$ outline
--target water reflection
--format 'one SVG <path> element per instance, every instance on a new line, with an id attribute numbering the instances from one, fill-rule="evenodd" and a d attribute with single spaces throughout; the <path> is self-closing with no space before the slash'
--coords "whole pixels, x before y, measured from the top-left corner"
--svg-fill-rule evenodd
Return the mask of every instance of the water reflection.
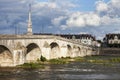
<path id="1" fill-rule="evenodd" d="M 21 69 L 5 71 L 0 71 L 0 80 L 74 80 L 72 79 L 77 80 L 120 80 L 120 64 L 115 64 L 112 66 L 108 66 L 97 64 L 82 63 L 78 62 L 73 62 L 69 64 L 59 65 L 45 65 L 45 69 L 29 70 L 25 70 Z"/>
<path id="2" fill-rule="evenodd" d="M 111 75 L 99 74 L 85 75 L 71 75 L 67 74 L 63 75 L 58 75 L 64 79 L 72 80 L 70 79 L 74 80 L 72 79 L 81 79 L 79 80 L 83 79 L 87 80 L 85 79 L 89 80 L 88 79 L 94 80 L 97 79 L 95 80 L 99 79 L 102 80 L 100 79 L 105 80 L 109 79 L 107 80 L 115 79 L 119 80 L 120 78 L 118 74 Z"/>

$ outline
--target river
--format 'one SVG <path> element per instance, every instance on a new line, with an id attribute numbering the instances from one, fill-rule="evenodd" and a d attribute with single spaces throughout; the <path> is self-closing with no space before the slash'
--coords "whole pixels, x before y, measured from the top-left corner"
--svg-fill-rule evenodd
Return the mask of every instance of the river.
<path id="1" fill-rule="evenodd" d="M 22 69 L 14 69 L 6 70 L 8 69 L 2 70 L 0 72 L 0 80 L 120 80 L 120 63 L 116 63 L 108 65 L 99 64 L 91 63 L 87 63 L 83 62 L 85 63 L 77 62 L 72 62 L 68 64 L 51 65 L 49 64 L 45 65 L 45 68 L 43 69 L 26 69 L 28 70 Z"/>

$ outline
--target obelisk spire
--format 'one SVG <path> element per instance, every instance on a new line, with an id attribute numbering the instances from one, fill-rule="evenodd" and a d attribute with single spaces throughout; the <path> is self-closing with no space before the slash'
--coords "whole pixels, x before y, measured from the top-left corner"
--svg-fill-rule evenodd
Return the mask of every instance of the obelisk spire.
<path id="1" fill-rule="evenodd" d="M 32 35 L 32 26 L 31 13 L 31 4 L 29 4 L 29 13 L 28 24 L 27 31 L 27 35 Z"/>

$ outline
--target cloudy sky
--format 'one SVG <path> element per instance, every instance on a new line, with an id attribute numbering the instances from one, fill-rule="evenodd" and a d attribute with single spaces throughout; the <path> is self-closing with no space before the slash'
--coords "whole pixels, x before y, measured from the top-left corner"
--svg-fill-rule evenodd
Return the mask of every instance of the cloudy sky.
<path id="1" fill-rule="evenodd" d="M 42 33 L 40 32 L 49 33 L 64 33 L 71 34 L 88 33 L 93 34 L 91 35 L 98 37 L 96 38 L 101 39 L 107 33 L 120 33 L 120 0 L 0 0 L 0 34 L 14 34 L 16 30 L 17 33 L 26 33 L 27 28 L 28 16 L 28 6 L 31 2 L 32 6 L 32 18 L 33 32 L 36 33 Z"/>

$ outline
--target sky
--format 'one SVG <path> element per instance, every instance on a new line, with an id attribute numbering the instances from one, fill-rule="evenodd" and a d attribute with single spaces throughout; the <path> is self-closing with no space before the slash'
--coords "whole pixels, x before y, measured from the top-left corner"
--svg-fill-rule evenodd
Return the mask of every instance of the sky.
<path id="1" fill-rule="evenodd" d="M 30 3 L 32 6 L 32 22 L 33 32 L 36 33 L 42 33 L 67 34 L 93 34 L 91 35 L 96 36 L 97 39 L 101 39 L 106 35 L 104 34 L 113 33 L 120 33 L 120 0 L 0 0 L 0 34 L 23 34 L 27 32 L 28 17 L 29 5 Z"/>

